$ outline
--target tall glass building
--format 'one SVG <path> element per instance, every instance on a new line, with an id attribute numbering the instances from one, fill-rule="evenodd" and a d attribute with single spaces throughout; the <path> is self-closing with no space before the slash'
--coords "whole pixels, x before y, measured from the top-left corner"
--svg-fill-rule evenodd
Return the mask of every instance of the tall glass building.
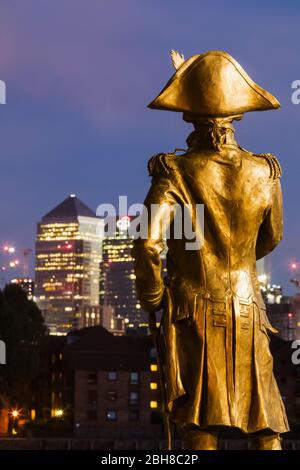
<path id="1" fill-rule="evenodd" d="M 115 315 L 124 318 L 126 326 L 130 328 L 138 328 L 147 325 L 147 314 L 141 310 L 141 306 L 137 298 L 135 282 L 134 263 L 131 253 L 133 246 L 133 239 L 128 235 L 128 229 L 131 220 L 127 215 L 118 219 L 116 230 L 113 234 L 104 238 L 102 246 L 103 247 L 100 277 L 100 300 L 102 308 L 105 306 L 110 306 Z"/>
<path id="2" fill-rule="evenodd" d="M 100 324 L 99 297 L 99 269 L 101 257 L 102 241 L 102 234 L 100 222 L 93 211 L 89 208 L 74 195 L 70 195 L 60 204 L 45 215 L 37 225 L 36 250 L 36 300 L 44 315 L 50 334 L 63 335 L 72 329 Z"/>
<path id="3" fill-rule="evenodd" d="M 100 274 L 100 301 L 102 312 L 105 306 L 110 306 L 115 318 L 122 317 L 125 321 L 126 329 L 144 329 L 148 327 L 148 313 L 143 311 L 137 297 L 134 268 L 134 260 L 131 254 L 133 246 L 133 238 L 129 234 L 129 228 L 132 218 L 128 216 L 123 216 L 118 219 L 115 233 L 105 237 L 102 246 L 102 260 Z M 163 276 L 166 272 L 165 264 L 165 260 L 166 249 L 162 254 Z"/>

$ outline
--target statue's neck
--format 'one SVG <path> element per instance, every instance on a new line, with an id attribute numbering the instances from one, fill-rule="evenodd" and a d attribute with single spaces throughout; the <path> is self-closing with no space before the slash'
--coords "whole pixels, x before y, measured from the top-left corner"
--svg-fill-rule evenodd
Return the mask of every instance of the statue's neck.
<path id="1" fill-rule="evenodd" d="M 224 145 L 237 146 L 237 143 L 234 136 L 235 130 L 232 124 L 232 118 L 199 118 L 192 121 L 195 129 L 188 137 L 187 140 L 188 147 L 195 150 L 200 149 L 220 151 Z"/>

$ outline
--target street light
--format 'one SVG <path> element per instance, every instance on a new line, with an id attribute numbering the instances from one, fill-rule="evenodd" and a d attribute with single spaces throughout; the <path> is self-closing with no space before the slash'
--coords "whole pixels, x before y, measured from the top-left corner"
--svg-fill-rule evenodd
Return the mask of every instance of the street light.
<path id="1" fill-rule="evenodd" d="M 20 414 L 20 412 L 16 409 L 12 410 L 11 411 L 11 415 L 13 418 L 14 419 L 18 419 L 18 418 Z"/>

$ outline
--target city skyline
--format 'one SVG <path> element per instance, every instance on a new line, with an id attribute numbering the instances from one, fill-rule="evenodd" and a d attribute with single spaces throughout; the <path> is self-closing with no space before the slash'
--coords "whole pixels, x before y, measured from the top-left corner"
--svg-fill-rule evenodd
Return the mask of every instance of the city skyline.
<path id="1" fill-rule="evenodd" d="M 291 104 L 292 82 L 298 79 L 298 27 L 300 13 L 293 6 L 293 2 L 266 1 L 257 8 L 255 4 L 243 5 L 236 1 L 213 1 L 205 5 L 205 16 L 200 2 L 191 1 L 189 9 L 179 1 L 161 3 L 156 1 L 142 7 L 137 1 L 130 0 L 125 4 L 117 0 L 103 6 L 93 0 L 86 9 L 83 0 L 63 0 L 58 4 L 28 0 L 25 6 L 13 0 L 0 8 L 0 79 L 6 82 L 8 103 L 0 106 L 0 129 L 2 164 L 0 183 L 1 243 L 9 242 L 16 246 L 33 248 L 36 223 L 45 212 L 71 193 L 75 193 L 93 208 L 104 202 L 116 204 L 119 195 L 127 194 L 130 203 L 142 202 L 149 186 L 146 166 L 151 154 L 183 146 L 191 128 L 183 122 L 180 114 L 149 111 L 146 107 L 172 73 L 169 51 L 174 48 L 188 56 L 211 49 L 223 49 L 234 55 L 256 81 L 272 91 L 282 104 L 281 110 L 267 113 L 252 113 L 237 125 L 237 139 L 242 146 L 258 152 L 273 152 L 283 166 L 282 184 L 283 188 L 285 224 L 284 239 L 272 257 L 273 282 L 283 284 L 285 293 L 295 293 L 290 281 L 289 263 L 299 256 L 298 246 L 300 223 L 297 217 L 299 194 L 298 175 L 300 171 L 298 134 L 300 106 Z M 227 13 L 229 7 L 231 12 L 230 20 Z M 216 6 L 220 15 L 215 16 Z"/>

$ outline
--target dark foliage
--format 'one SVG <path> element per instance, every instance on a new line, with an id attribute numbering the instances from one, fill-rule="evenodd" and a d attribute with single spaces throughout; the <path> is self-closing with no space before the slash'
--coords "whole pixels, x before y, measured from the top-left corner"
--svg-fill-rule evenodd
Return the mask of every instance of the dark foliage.
<path id="1" fill-rule="evenodd" d="M 11 284 L 5 287 L 0 293 L 0 339 L 5 342 L 6 348 L 6 364 L 0 366 L 0 406 L 24 406 L 28 397 L 30 383 L 37 376 L 39 365 L 39 351 L 41 343 L 46 333 L 43 317 L 38 307 L 34 301 L 28 299 L 26 294 L 19 285 Z"/>

